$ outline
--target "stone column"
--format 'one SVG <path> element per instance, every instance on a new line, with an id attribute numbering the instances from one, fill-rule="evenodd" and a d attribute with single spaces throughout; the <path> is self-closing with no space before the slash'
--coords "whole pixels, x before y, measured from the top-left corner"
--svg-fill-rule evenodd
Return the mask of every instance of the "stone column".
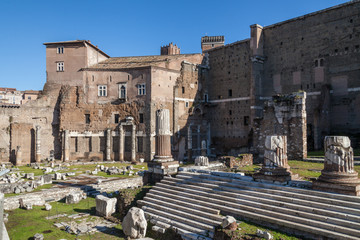
<path id="1" fill-rule="evenodd" d="M 16 165 L 21 165 L 22 163 L 22 155 L 21 146 L 17 146 L 16 151 Z"/>
<path id="2" fill-rule="evenodd" d="M 111 161 L 111 129 L 109 128 L 107 129 L 106 130 L 106 161 Z"/>
<path id="3" fill-rule="evenodd" d="M 157 111 L 156 116 L 156 151 L 154 159 L 154 161 L 163 162 L 171 161 L 173 160 L 171 152 L 171 142 L 170 121 L 170 113 L 168 109 L 161 109 Z"/>
<path id="4" fill-rule="evenodd" d="M 36 154 L 35 158 L 36 162 L 40 162 L 41 160 L 41 144 L 40 133 L 40 129 L 41 129 L 39 125 L 38 124 L 35 128 L 35 134 L 36 150 Z"/>
<path id="5" fill-rule="evenodd" d="M 7 232 L 6 227 L 4 223 L 3 215 L 4 209 L 4 194 L 2 193 L 0 193 L 0 239 L 3 240 L 8 240 L 10 239 Z"/>
<path id="6" fill-rule="evenodd" d="M 201 131 L 201 127 L 199 124 L 197 127 L 197 143 L 198 155 L 201 155 L 201 137 L 200 133 Z"/>
<path id="7" fill-rule="evenodd" d="M 69 130 L 64 130 L 63 133 L 63 161 L 69 161 L 70 153 L 69 135 Z"/>
<path id="8" fill-rule="evenodd" d="M 188 127 L 187 135 L 188 139 L 187 138 L 188 142 L 187 140 L 188 146 L 188 160 L 189 162 L 192 161 L 192 136 L 191 123 Z"/>
<path id="9" fill-rule="evenodd" d="M 119 128 L 119 161 L 123 162 L 124 160 L 124 145 L 125 141 L 124 130 L 122 125 L 120 125 Z"/>
<path id="10" fill-rule="evenodd" d="M 132 125 L 131 140 L 131 160 L 132 162 L 136 162 L 136 125 L 134 124 Z"/>
<path id="11" fill-rule="evenodd" d="M 261 170 L 257 173 L 252 176 L 256 181 L 265 182 L 281 183 L 286 183 L 291 180 L 291 176 L 290 167 L 288 164 L 287 153 L 287 136 L 274 135 L 272 136 L 266 136 L 265 143 L 264 162 Z"/>
<path id="12" fill-rule="evenodd" d="M 349 138 L 345 136 L 326 136 L 324 141 L 325 155 L 324 164 L 324 168 L 321 172 L 321 176 L 313 184 L 313 188 L 319 190 L 334 192 L 351 195 L 360 196 L 360 179 L 358 178 L 358 174 L 354 169 L 353 149 L 351 147 L 351 143 Z"/>

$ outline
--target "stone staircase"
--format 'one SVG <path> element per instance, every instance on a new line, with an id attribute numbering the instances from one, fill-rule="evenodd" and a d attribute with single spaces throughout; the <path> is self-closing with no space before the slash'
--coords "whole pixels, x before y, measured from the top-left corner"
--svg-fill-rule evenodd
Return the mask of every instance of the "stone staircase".
<path id="1" fill-rule="evenodd" d="M 213 238 L 215 227 L 221 223 L 223 217 L 218 214 L 228 215 L 269 227 L 305 238 L 328 239 L 360 239 L 360 197 L 349 196 L 277 185 L 254 182 L 248 177 L 230 177 L 220 172 L 199 173 L 181 172 L 175 177 L 166 177 L 152 188 L 143 200 L 139 200 L 138 204 L 145 212 L 146 217 L 155 225 L 153 229 L 164 233 L 166 228 L 172 228 L 181 234 L 184 239 L 201 239 L 208 240 Z"/>

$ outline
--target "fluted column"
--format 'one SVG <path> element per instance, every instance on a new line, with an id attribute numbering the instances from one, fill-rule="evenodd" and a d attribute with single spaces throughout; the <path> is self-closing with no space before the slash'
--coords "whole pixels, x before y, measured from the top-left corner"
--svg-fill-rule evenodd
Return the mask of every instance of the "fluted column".
<path id="1" fill-rule="evenodd" d="M 40 133 L 40 129 L 41 129 L 39 125 L 38 124 L 35 128 L 35 134 L 36 150 L 36 158 L 35 156 L 36 162 L 40 162 L 41 160 L 41 144 Z"/>
<path id="2" fill-rule="evenodd" d="M 156 114 L 156 150 L 155 159 L 153 160 L 162 162 L 171 161 L 173 160 L 171 153 L 171 142 L 170 121 L 170 113 L 168 109 L 159 109 Z"/>
<path id="3" fill-rule="evenodd" d="M 124 145 L 125 141 L 124 136 L 124 130 L 122 125 L 120 125 L 119 128 L 119 161 L 124 161 Z"/>
<path id="4" fill-rule="evenodd" d="M 111 152 L 111 129 L 108 128 L 106 131 L 106 161 L 110 161 L 111 159 L 111 154 L 110 156 Z"/>
<path id="5" fill-rule="evenodd" d="M 64 130 L 63 133 L 63 161 L 69 161 L 70 152 L 69 137 L 69 130 Z"/>
<path id="6" fill-rule="evenodd" d="M 136 161 L 136 125 L 134 124 L 132 125 L 131 140 L 131 161 L 134 162 Z"/>

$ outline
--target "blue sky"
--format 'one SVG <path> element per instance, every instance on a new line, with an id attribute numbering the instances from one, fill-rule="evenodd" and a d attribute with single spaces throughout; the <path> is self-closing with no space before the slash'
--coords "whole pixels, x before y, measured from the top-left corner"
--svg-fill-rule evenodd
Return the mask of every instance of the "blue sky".
<path id="1" fill-rule="evenodd" d="M 250 25 L 255 23 L 265 26 L 309 13 L 346 2 L 345 0 L 241 0 L 204 1 L 188 0 L 179 1 L 147 0 L 105 0 L 101 1 L 85 0 L 64 0 L 60 1 L 48 0 L 0 0 L 0 87 L 14 87 L 20 90 L 34 89 L 41 90 L 46 80 L 45 47 L 42 43 L 47 42 L 81 39 L 90 40 L 111 57 L 125 56 L 158 55 L 160 51 L 160 46 L 173 42 L 180 47 L 182 53 L 200 53 L 200 40 L 202 36 L 225 35 L 225 43 L 231 43 L 242 39 L 249 38 Z"/>

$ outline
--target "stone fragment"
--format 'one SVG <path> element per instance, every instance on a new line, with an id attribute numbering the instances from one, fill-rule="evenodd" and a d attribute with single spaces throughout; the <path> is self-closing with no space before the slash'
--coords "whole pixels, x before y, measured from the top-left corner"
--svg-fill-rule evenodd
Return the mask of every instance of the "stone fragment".
<path id="1" fill-rule="evenodd" d="M 117 200 L 116 198 L 109 198 L 102 195 L 98 195 L 97 197 L 96 195 L 96 214 L 100 216 L 109 217 L 114 213 L 116 209 L 115 208 Z"/>
<path id="2" fill-rule="evenodd" d="M 209 161 L 208 157 L 204 156 L 197 156 L 195 159 L 195 165 L 198 166 L 209 166 Z"/>
<path id="3" fill-rule="evenodd" d="M 67 179 L 65 174 L 61 175 L 61 180 L 66 180 Z"/>
<path id="4" fill-rule="evenodd" d="M 124 219 L 122 223 L 123 231 L 125 234 L 127 236 L 134 239 L 140 238 L 144 238 L 146 234 L 147 222 L 145 218 L 144 211 L 141 209 L 136 207 L 132 207 L 128 212 Z"/>
<path id="5" fill-rule="evenodd" d="M 52 184 L 52 175 L 48 174 L 46 175 L 44 175 L 40 177 L 40 179 L 43 183 L 44 184 Z"/>
<path id="6" fill-rule="evenodd" d="M 43 234 L 37 233 L 36 233 L 33 238 L 35 240 L 44 240 L 44 238 Z"/>
<path id="7" fill-rule="evenodd" d="M 60 173 L 55 173 L 55 178 L 54 176 L 55 180 L 61 180 L 62 174 Z"/>
<path id="8" fill-rule="evenodd" d="M 50 211 L 52 208 L 52 206 L 48 203 L 46 203 L 45 206 L 46 211 Z"/>
<path id="9" fill-rule="evenodd" d="M 263 231 L 259 229 L 258 228 L 256 233 L 258 237 L 265 238 L 266 240 L 270 240 L 274 238 L 273 237 L 268 231 Z"/>
<path id="10" fill-rule="evenodd" d="M 84 197 L 84 193 L 80 192 L 73 192 L 66 196 L 65 201 L 68 204 L 75 204 L 81 201 Z"/>
<path id="11" fill-rule="evenodd" d="M 237 223 L 235 218 L 231 216 L 226 216 L 223 220 L 221 226 L 223 226 L 221 227 L 225 229 L 236 230 L 237 228 Z"/>

